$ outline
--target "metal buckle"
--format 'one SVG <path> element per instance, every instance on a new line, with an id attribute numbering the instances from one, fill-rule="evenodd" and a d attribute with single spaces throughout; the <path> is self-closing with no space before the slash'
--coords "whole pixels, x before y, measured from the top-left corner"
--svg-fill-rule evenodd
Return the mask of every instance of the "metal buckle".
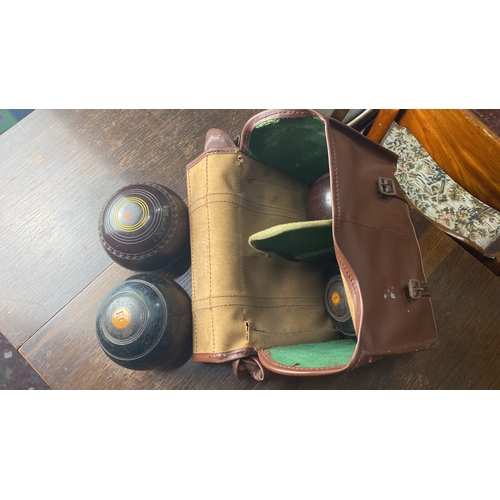
<path id="1" fill-rule="evenodd" d="M 430 292 L 428 284 L 424 282 L 420 282 L 419 280 L 415 279 L 411 279 L 408 285 L 409 295 L 411 299 L 417 299 L 423 297 L 430 297 Z"/>
<path id="2" fill-rule="evenodd" d="M 381 195 L 388 196 L 396 196 L 396 188 L 395 183 L 393 179 L 380 177 L 378 179 L 378 190 Z"/>

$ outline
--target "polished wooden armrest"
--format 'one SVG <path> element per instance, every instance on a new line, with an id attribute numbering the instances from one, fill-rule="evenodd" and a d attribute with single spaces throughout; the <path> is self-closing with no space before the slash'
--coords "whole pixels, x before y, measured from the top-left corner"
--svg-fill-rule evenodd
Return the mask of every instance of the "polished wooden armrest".
<path id="1" fill-rule="evenodd" d="M 378 143 L 382 140 L 393 121 L 406 128 L 410 131 L 439 166 L 457 183 L 479 200 L 500 212 L 500 138 L 488 126 L 469 110 L 455 109 L 442 110 L 428 109 L 408 109 L 404 110 L 381 110 L 367 136 Z"/>
<path id="2" fill-rule="evenodd" d="M 434 161 L 449 177 L 473 197 L 495 210 L 500 210 L 500 137 L 470 110 L 452 109 L 447 110 L 419 109 L 408 109 L 402 110 L 387 109 L 380 110 L 368 134 L 369 139 L 385 143 L 385 138 L 392 124 L 396 123 L 410 132 Z M 445 227 L 438 221 L 434 221 L 438 227 L 454 238 L 495 274 L 500 275 L 500 265 L 496 251 L 492 251 L 488 248 L 479 248 L 475 243 L 468 239 L 466 234 L 461 235 Z"/>

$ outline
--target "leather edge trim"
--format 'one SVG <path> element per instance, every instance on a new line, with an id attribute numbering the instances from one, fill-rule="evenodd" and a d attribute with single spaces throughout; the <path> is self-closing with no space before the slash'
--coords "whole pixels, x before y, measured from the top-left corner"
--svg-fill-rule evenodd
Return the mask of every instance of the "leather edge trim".
<path id="1" fill-rule="evenodd" d="M 223 363 L 250 356 L 255 355 L 257 351 L 255 348 L 249 347 L 251 348 L 245 348 L 229 351 L 217 353 L 193 353 L 192 358 L 194 362 L 211 363 Z"/>
<path id="2" fill-rule="evenodd" d="M 186 165 L 186 170 L 189 170 L 201 161 L 206 157 L 215 154 L 234 154 L 239 152 L 239 149 L 236 147 L 229 147 L 225 148 L 210 149 L 205 151 L 199 155 L 191 161 Z"/>
<path id="3" fill-rule="evenodd" d="M 247 121 L 242 130 L 240 142 L 240 149 L 243 154 L 248 154 L 251 133 L 258 124 L 270 119 L 289 118 L 294 118 L 298 116 L 306 117 L 307 116 L 318 116 L 324 123 L 326 117 L 320 113 L 313 110 L 303 109 L 296 110 L 290 109 L 271 109 L 269 110 L 263 111 L 254 116 Z"/>
<path id="4" fill-rule="evenodd" d="M 269 354 L 268 349 L 262 349 L 257 351 L 258 358 L 264 368 L 272 372 L 283 375 L 294 376 L 319 376 L 342 372 L 346 370 L 349 364 L 328 367 L 312 368 L 305 368 L 282 365 L 273 360 Z"/>
<path id="5" fill-rule="evenodd" d="M 398 348 L 387 352 L 367 351 L 363 350 L 363 357 L 385 357 L 389 356 L 421 351 L 425 350 L 429 350 L 439 346 L 439 340 L 436 336 L 436 338 L 416 344 L 412 344 L 412 349 L 410 350 L 404 347 Z"/>
<path id="6" fill-rule="evenodd" d="M 326 124 L 330 129 L 329 133 L 331 133 L 331 129 L 335 129 L 345 134 L 352 139 L 354 139 L 361 145 L 374 151 L 383 156 L 393 164 L 393 174 L 396 172 L 398 159 L 398 155 L 392 151 L 391 151 L 380 144 L 365 136 L 353 128 L 339 121 L 329 118 Z"/>

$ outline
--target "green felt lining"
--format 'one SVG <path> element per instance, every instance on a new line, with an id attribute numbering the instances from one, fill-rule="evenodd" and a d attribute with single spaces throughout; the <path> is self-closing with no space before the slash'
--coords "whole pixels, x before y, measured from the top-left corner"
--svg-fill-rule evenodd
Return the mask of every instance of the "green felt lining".
<path id="1" fill-rule="evenodd" d="M 248 153 L 250 157 L 284 172 L 304 182 L 310 187 L 323 175 L 329 171 L 327 147 L 324 124 L 316 115 L 299 118 L 281 118 L 268 120 L 256 126 L 251 135 Z M 332 233 L 332 220 L 309 221 L 278 225 L 252 235 L 249 239 L 250 246 L 266 253 L 275 254 L 290 261 L 318 261 L 325 264 L 336 264 Z M 357 342 L 354 337 L 326 342 L 277 347 L 268 349 L 269 354 L 274 361 L 283 365 L 310 368 L 336 367 L 348 364 L 353 355 Z"/>
<path id="2" fill-rule="evenodd" d="M 307 221 L 290 223 L 278 225 L 251 235 L 249 239 L 249 244 L 258 250 L 268 253 L 276 254 L 283 258 L 292 261 L 309 261 L 336 262 L 333 245 L 332 228 L 332 220 L 320 220 L 318 221 Z"/>
<path id="3" fill-rule="evenodd" d="M 251 134 L 248 153 L 250 157 L 287 173 L 311 186 L 315 181 L 329 170 L 327 148 L 324 123 L 315 115 L 301 118 L 285 118 L 270 120 L 257 125 Z"/>
<path id="4" fill-rule="evenodd" d="M 327 342 L 286 346 L 273 348 L 268 349 L 269 354 L 274 361 L 285 366 L 292 366 L 304 368 L 318 368 L 342 366 L 347 364 L 352 357 L 356 346 L 356 339 L 341 339 Z"/>

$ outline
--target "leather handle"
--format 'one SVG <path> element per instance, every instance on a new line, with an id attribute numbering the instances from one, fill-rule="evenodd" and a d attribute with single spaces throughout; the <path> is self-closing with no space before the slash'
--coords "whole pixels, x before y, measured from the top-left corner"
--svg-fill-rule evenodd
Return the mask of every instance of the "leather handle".
<path id="1" fill-rule="evenodd" d="M 233 372 L 238 379 L 243 380 L 252 378 L 257 381 L 262 381 L 264 378 L 264 368 L 261 363 L 257 356 L 249 356 L 251 357 L 236 359 L 232 363 Z"/>

